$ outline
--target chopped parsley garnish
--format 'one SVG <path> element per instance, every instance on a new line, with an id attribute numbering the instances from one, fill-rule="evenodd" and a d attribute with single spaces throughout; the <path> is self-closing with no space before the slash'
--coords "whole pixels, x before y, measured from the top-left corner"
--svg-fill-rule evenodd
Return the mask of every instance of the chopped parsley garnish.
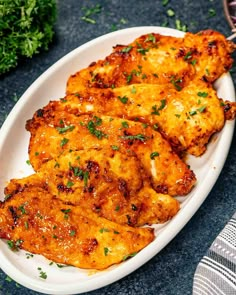
<path id="1" fill-rule="evenodd" d="M 199 92 L 196 94 L 200 97 L 206 98 L 208 95 L 208 93 L 206 92 Z"/>
<path id="2" fill-rule="evenodd" d="M 123 128 L 129 128 L 128 122 L 124 121 L 121 123 Z"/>
<path id="3" fill-rule="evenodd" d="M 11 194 L 7 194 L 6 196 L 5 194 L 4 201 L 5 201 L 11 197 L 13 195 Z"/>
<path id="4" fill-rule="evenodd" d="M 141 48 L 137 48 L 137 52 L 143 54 L 141 55 L 145 55 L 147 51 L 148 53 L 149 49 L 147 49 L 140 47 Z"/>
<path id="5" fill-rule="evenodd" d="M 25 221 L 24 223 L 25 229 L 27 229 L 28 231 L 29 227 L 28 221 Z"/>
<path id="6" fill-rule="evenodd" d="M 33 258 L 35 256 L 31 253 L 27 253 L 25 254 L 27 259 Z"/>
<path id="7" fill-rule="evenodd" d="M 124 48 L 120 51 L 123 53 L 127 53 L 134 47 L 130 46 L 128 46 Z"/>
<path id="8" fill-rule="evenodd" d="M 192 57 L 192 52 L 191 51 L 187 52 L 187 53 L 184 57 L 184 59 L 185 61 L 191 59 Z"/>
<path id="9" fill-rule="evenodd" d="M 204 112 L 205 108 L 206 110 L 206 106 L 203 106 L 197 109 L 197 111 L 201 113 Z"/>
<path id="10" fill-rule="evenodd" d="M 167 10 L 167 14 L 169 17 L 173 17 L 175 14 L 174 10 L 170 9 Z"/>
<path id="11" fill-rule="evenodd" d="M 61 209 L 61 212 L 64 213 L 64 219 L 68 219 L 69 217 L 69 215 L 68 215 L 71 211 L 71 209 Z"/>
<path id="12" fill-rule="evenodd" d="M 70 232 L 70 236 L 75 236 L 76 232 L 75 230 L 71 230 Z"/>
<path id="13" fill-rule="evenodd" d="M 156 105 L 152 106 L 152 110 L 153 110 L 151 114 L 156 115 L 160 115 L 159 111 L 163 109 L 164 109 L 164 108 L 166 105 L 166 100 L 164 99 L 161 100 L 161 104 L 157 109 L 157 106 Z"/>
<path id="14" fill-rule="evenodd" d="M 147 123 L 142 123 L 142 126 L 145 130 L 149 125 Z"/>
<path id="15" fill-rule="evenodd" d="M 190 65 L 191 63 L 194 67 L 196 65 L 197 61 L 198 60 L 194 59 L 190 61 Z"/>
<path id="16" fill-rule="evenodd" d="M 61 148 L 62 147 L 68 143 L 69 139 L 65 138 L 63 138 L 60 143 Z"/>
<path id="17" fill-rule="evenodd" d="M 87 171 L 85 171 L 83 176 L 84 182 L 85 187 L 87 187 L 87 185 L 89 177 L 89 172 Z"/>
<path id="18" fill-rule="evenodd" d="M 203 113 L 205 111 L 206 107 L 207 106 L 202 106 L 200 107 L 195 110 L 193 110 L 189 112 L 190 116 L 196 115 L 198 113 L 196 112 Z"/>
<path id="19" fill-rule="evenodd" d="M 144 141 L 150 138 L 148 138 L 148 137 L 142 134 L 138 134 L 136 135 L 127 135 L 121 136 L 122 139 L 127 140 L 137 140 Z"/>
<path id="20" fill-rule="evenodd" d="M 136 87 L 134 86 L 132 86 L 131 93 L 134 94 L 137 92 Z"/>
<path id="21" fill-rule="evenodd" d="M 184 24 L 180 21 L 182 20 L 176 19 L 175 22 L 176 29 L 179 30 L 186 32 L 187 30 L 187 25 Z"/>
<path id="22" fill-rule="evenodd" d="M 39 273 L 40 274 L 39 277 L 43 279 L 47 279 L 47 275 L 46 272 L 42 271 L 42 268 L 40 267 L 38 267 Z"/>
<path id="23" fill-rule="evenodd" d="M 72 181 L 68 181 L 66 185 L 67 188 L 71 188 L 74 184 Z"/>
<path id="24" fill-rule="evenodd" d="M 195 110 L 191 111 L 190 110 L 189 115 L 192 116 L 197 114 L 197 111 Z"/>
<path id="25" fill-rule="evenodd" d="M 68 131 L 71 131 L 76 127 L 72 125 L 69 126 L 63 127 L 58 127 L 56 128 L 60 134 L 62 134 Z"/>
<path id="26" fill-rule="evenodd" d="M 109 232 L 109 229 L 105 228 L 101 228 L 99 231 L 100 233 Z"/>
<path id="27" fill-rule="evenodd" d="M 21 212 L 23 214 L 27 214 L 26 210 L 25 209 L 26 204 L 27 206 L 27 202 L 23 204 L 18 207 L 18 208 Z"/>
<path id="28" fill-rule="evenodd" d="M 210 75 L 210 71 L 208 69 L 205 70 L 207 75 L 208 77 Z"/>
<path id="29" fill-rule="evenodd" d="M 23 240 L 21 239 L 19 239 L 15 241 L 9 240 L 7 241 L 8 247 L 13 251 L 18 251 L 18 249 L 21 245 L 23 242 Z"/>
<path id="30" fill-rule="evenodd" d="M 110 251 L 109 252 L 109 248 L 105 247 L 104 248 L 104 255 L 107 256 Z"/>
<path id="31" fill-rule="evenodd" d="M 81 21 L 82 20 L 88 23 L 92 24 L 96 24 L 96 21 L 91 17 L 93 16 L 100 13 L 101 11 L 101 6 L 100 4 L 96 4 L 96 5 L 89 8 L 87 7 L 82 7 L 82 9 L 84 12 L 84 16 L 81 17 Z"/>
<path id="32" fill-rule="evenodd" d="M 175 79 L 174 77 L 172 77 L 170 82 L 171 82 L 177 91 L 181 91 L 182 90 L 182 86 L 179 84 L 182 83 L 182 79 L 178 78 L 179 79 Z"/>
<path id="33" fill-rule="evenodd" d="M 159 127 L 157 123 L 153 125 L 153 128 L 156 132 L 159 128 Z"/>
<path id="34" fill-rule="evenodd" d="M 101 125 L 102 123 L 102 119 L 97 117 L 98 116 L 94 116 L 93 121 L 91 119 L 86 126 L 91 134 L 95 136 L 99 139 L 103 139 L 101 138 L 106 137 L 108 136 L 103 132 L 101 130 L 97 130 L 97 128 L 96 127 Z"/>
<path id="35" fill-rule="evenodd" d="M 128 97 L 126 96 L 120 97 L 122 96 L 118 96 L 118 99 L 124 104 L 126 104 L 128 101 Z"/>
<path id="36" fill-rule="evenodd" d="M 216 16 L 216 10 L 212 8 L 211 7 L 208 11 L 208 13 L 209 17 L 213 17 Z"/>
<path id="37" fill-rule="evenodd" d="M 156 38 L 153 34 L 149 34 L 147 38 L 146 38 L 144 42 L 148 42 L 149 41 L 153 43 L 156 43 Z"/>
<path id="38" fill-rule="evenodd" d="M 75 176 L 80 178 L 84 180 L 84 182 L 85 188 L 87 185 L 89 177 L 89 173 L 88 171 L 84 171 L 78 167 L 72 167 L 70 163 L 69 162 L 70 170 L 72 170 Z M 67 187 L 71 187 L 71 186 L 75 184 L 72 182 L 68 182 L 67 185 Z M 69 186 L 68 185 L 69 183 Z"/>
<path id="39" fill-rule="evenodd" d="M 124 256 L 123 259 L 123 261 L 127 260 L 129 258 L 133 257 L 138 253 L 136 252 L 129 254 Z"/>
<path id="40" fill-rule="evenodd" d="M 119 211 L 120 210 L 120 206 L 118 204 L 115 209 L 115 211 Z"/>
<path id="41" fill-rule="evenodd" d="M 162 0 L 162 5 L 165 6 L 169 3 L 169 0 Z"/>
<path id="42" fill-rule="evenodd" d="M 160 155 L 159 154 L 158 152 L 152 152 L 150 155 L 150 157 L 152 160 L 156 157 Z"/>
<path id="43" fill-rule="evenodd" d="M 110 147 L 114 150 L 119 150 L 119 147 L 115 145 L 113 145 Z"/>

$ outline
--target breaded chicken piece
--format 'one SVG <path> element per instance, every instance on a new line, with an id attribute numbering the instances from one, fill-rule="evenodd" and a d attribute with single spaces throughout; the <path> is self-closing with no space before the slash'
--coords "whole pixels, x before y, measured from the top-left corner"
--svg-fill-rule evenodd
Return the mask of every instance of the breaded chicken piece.
<path id="1" fill-rule="evenodd" d="M 142 226 L 146 224 L 159 223 L 163 223 L 172 218 L 179 211 L 179 203 L 171 196 L 157 193 L 152 189 L 148 180 L 137 157 L 124 154 L 117 151 L 107 150 L 100 150 L 98 151 L 93 149 L 71 152 L 49 161 L 43 165 L 37 173 L 22 179 L 13 179 L 8 185 L 5 190 L 6 195 L 11 195 L 19 191 L 36 187 L 47 189 L 48 192 L 61 200 L 65 203 L 89 208 L 90 210 L 107 219 L 118 223 L 133 226 Z"/>
<path id="2" fill-rule="evenodd" d="M 94 113 L 133 120 L 139 120 L 152 126 L 158 126 L 158 130 L 169 142 L 176 152 L 181 152 L 185 151 L 195 156 L 199 156 L 203 154 L 212 135 L 222 129 L 227 118 L 232 117 L 232 113 L 235 112 L 235 103 L 224 102 L 218 98 L 216 92 L 209 83 L 206 83 L 201 80 L 196 80 L 181 91 L 174 89 L 170 89 L 166 86 L 154 84 L 135 84 L 113 89 L 105 89 L 89 88 L 73 94 L 67 95 L 63 101 L 59 101 L 51 102 L 51 107 L 61 111 L 65 111 L 77 115 L 89 114 Z"/>
<path id="3" fill-rule="evenodd" d="M 4 202 L 0 203 L 0 238 L 8 240 L 8 244 L 12 250 L 19 248 L 36 254 L 40 254 L 57 263 L 67 264 L 81 268 L 94 269 L 104 269 L 114 264 L 119 263 L 135 254 L 149 244 L 154 238 L 153 230 L 149 228 L 133 228 L 129 226 L 122 226 L 99 216 L 86 208 L 78 206 L 67 205 L 57 198 L 53 196 L 45 189 L 34 186 L 29 188 L 25 187 L 22 191 L 18 191 Z"/>
<path id="4" fill-rule="evenodd" d="M 38 110 L 32 119 L 27 122 L 26 128 L 31 134 L 29 149 L 29 156 L 31 164 L 36 171 L 47 161 L 69 151 L 74 151 L 93 148 L 94 149 L 109 148 L 112 150 L 118 150 L 123 153 L 136 155 L 140 162 L 144 170 L 145 175 L 150 178 L 153 188 L 159 193 L 169 194 L 173 196 L 178 195 L 185 195 L 190 192 L 196 181 L 195 175 L 183 161 L 175 154 L 167 141 L 163 139 L 161 135 L 150 127 L 139 122 L 130 121 L 106 116 L 87 115 L 81 116 L 76 116 L 67 112 L 55 110 L 50 104 L 43 109 Z"/>
<path id="5" fill-rule="evenodd" d="M 81 70 L 74 74 L 68 79 L 67 88 L 67 94 L 72 93 L 76 93 L 82 89 L 94 87 L 99 88 L 114 88 L 137 83 L 162 84 L 167 84 L 171 87 L 179 91 L 195 78 L 202 79 L 206 81 L 213 82 L 231 68 L 233 61 L 231 54 L 235 47 L 233 43 L 229 41 L 221 34 L 215 31 L 207 30 L 196 34 L 186 33 L 184 37 L 180 38 L 152 33 L 141 36 L 128 45 L 119 45 L 115 46 L 113 52 L 103 60 L 95 61 L 86 68 Z"/>

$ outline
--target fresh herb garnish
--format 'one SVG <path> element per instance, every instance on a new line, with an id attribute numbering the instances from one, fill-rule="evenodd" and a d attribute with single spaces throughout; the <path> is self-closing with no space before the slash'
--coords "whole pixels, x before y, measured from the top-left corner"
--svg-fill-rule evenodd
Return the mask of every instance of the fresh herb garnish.
<path id="1" fill-rule="evenodd" d="M 71 131 L 76 127 L 72 125 L 69 126 L 63 127 L 58 127 L 56 128 L 60 134 L 62 134 L 68 131 Z"/>
<path id="2" fill-rule="evenodd" d="M 196 94 L 200 97 L 206 98 L 208 95 L 208 93 L 206 92 L 199 92 Z"/>
<path id="3" fill-rule="evenodd" d="M 185 61 L 191 59 L 192 57 L 192 53 L 190 50 L 189 53 L 188 51 L 184 57 L 184 59 Z"/>
<path id="4" fill-rule="evenodd" d="M 39 277 L 43 279 L 47 279 L 47 275 L 46 272 L 42 271 L 42 268 L 40 267 L 38 267 L 39 273 Z"/>
<path id="5" fill-rule="evenodd" d="M 0 75 L 5 73 L 18 64 L 18 60 L 24 57 L 30 57 L 39 52 L 40 49 L 48 49 L 48 46 L 52 39 L 54 33 L 53 28 L 56 18 L 56 0 L 32 1 L 24 1 L 22 0 L 12 1 L 5 0 L 1 2 L 1 6 L 0 39 L 1 56 L 0 69 Z"/>
<path id="6" fill-rule="evenodd" d="M 160 155 L 159 154 L 158 152 L 152 152 L 150 155 L 150 157 L 152 160 L 156 157 Z"/>
<path id="7" fill-rule="evenodd" d="M 100 126 L 102 123 L 102 119 L 97 117 L 98 116 L 94 116 L 93 120 L 90 120 L 86 126 L 90 133 L 95 136 L 99 139 L 103 139 L 101 138 L 106 137 L 108 136 L 103 132 L 102 131 L 97 129 L 97 126 Z"/>
<path id="8" fill-rule="evenodd" d="M 121 121 L 122 127 L 123 128 L 129 128 L 128 122 L 124 121 L 122 123 Z"/>
<path id="9" fill-rule="evenodd" d="M 134 47 L 130 46 L 128 46 L 124 48 L 120 51 L 123 53 L 127 53 Z"/>
<path id="10" fill-rule="evenodd" d="M 61 148 L 62 147 L 68 143 L 69 139 L 65 138 L 63 138 L 60 143 Z"/>
<path id="11" fill-rule="evenodd" d="M 105 247 L 104 248 L 104 255 L 107 256 L 110 251 L 109 252 L 109 248 Z"/>
<path id="12" fill-rule="evenodd" d="M 157 106 L 156 105 L 152 106 L 152 110 L 153 110 L 151 114 L 156 115 L 160 115 L 160 112 L 159 111 L 163 109 L 164 109 L 164 108 L 166 105 L 166 100 L 164 99 L 161 100 L 161 104 L 157 109 Z"/>
<path id="13" fill-rule="evenodd" d="M 82 20 L 88 23 L 92 24 L 96 24 L 96 21 L 91 17 L 93 16 L 100 13 L 101 12 L 101 8 L 102 8 L 100 4 L 96 4 L 96 5 L 89 8 L 90 7 L 82 7 L 82 9 L 84 12 L 85 13 L 84 16 L 81 17 Z"/>
<path id="14" fill-rule="evenodd" d="M 153 34 L 149 34 L 147 38 L 146 38 L 144 42 L 148 42 L 149 41 L 153 43 L 156 43 L 156 38 Z"/>
<path id="15" fill-rule="evenodd" d="M 110 147 L 114 150 L 119 150 L 119 147 L 115 145 L 113 145 Z"/>
<path id="16" fill-rule="evenodd" d="M 123 261 L 127 260 L 129 258 L 133 257 L 138 253 L 136 252 L 129 254 L 124 256 L 123 259 Z"/>
<path id="17" fill-rule="evenodd" d="M 148 138 L 148 137 L 142 134 L 138 134 L 136 135 L 127 135 L 121 136 L 122 139 L 127 140 L 136 140 L 145 141 L 150 138 Z"/>
<path id="18" fill-rule="evenodd" d="M 175 14 L 174 10 L 173 9 L 169 9 L 167 10 L 167 14 L 169 17 L 173 17 Z"/>
<path id="19" fill-rule="evenodd" d="M 70 236 L 75 236 L 76 232 L 75 230 L 71 230 L 70 232 Z"/>
<path id="20" fill-rule="evenodd" d="M 182 90 L 182 86 L 179 84 L 182 83 L 182 79 L 178 78 L 179 79 L 175 79 L 174 77 L 172 77 L 170 82 L 171 82 L 177 91 L 181 91 Z"/>
<path id="21" fill-rule="evenodd" d="M 128 101 L 128 97 L 126 96 L 120 97 L 122 96 L 118 96 L 118 99 L 124 104 L 126 104 Z"/>
<path id="22" fill-rule="evenodd" d="M 71 209 L 61 209 L 61 212 L 64 213 L 64 219 L 68 219 L 69 217 L 69 215 L 68 215 L 71 211 Z"/>
<path id="23" fill-rule="evenodd" d="M 72 181 L 68 181 L 66 185 L 67 188 L 71 188 L 74 184 Z"/>
<path id="24" fill-rule="evenodd" d="M 109 229 L 105 228 L 101 228 L 99 231 L 100 233 L 109 232 Z"/>

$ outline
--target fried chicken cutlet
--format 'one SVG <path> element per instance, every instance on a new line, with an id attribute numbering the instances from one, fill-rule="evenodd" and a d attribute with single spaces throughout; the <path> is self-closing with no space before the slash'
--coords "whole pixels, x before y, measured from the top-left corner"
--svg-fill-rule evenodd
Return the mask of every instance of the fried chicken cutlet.
<path id="1" fill-rule="evenodd" d="M 161 85 L 153 84 L 135 84 L 113 89 L 107 89 L 89 88 L 73 94 L 68 95 L 61 101 L 51 102 L 49 107 L 77 115 L 91 114 L 93 113 L 132 120 L 138 120 L 149 125 L 158 127 L 158 131 L 165 137 L 177 153 L 186 152 L 198 157 L 203 154 L 212 135 L 219 131 L 223 128 L 226 119 L 230 119 L 234 117 L 235 109 L 235 103 L 225 102 L 217 97 L 216 91 L 212 88 L 211 84 L 203 82 L 202 80 L 197 80 L 188 85 L 181 91 Z"/>
<path id="2" fill-rule="evenodd" d="M 190 33 L 186 33 L 184 37 L 180 38 L 152 33 L 141 36 L 128 45 L 119 45 L 115 46 L 112 53 L 104 59 L 91 63 L 88 67 L 81 70 L 76 73 L 69 78 L 67 84 L 67 94 L 71 93 L 75 93 L 81 90 L 93 87 L 98 88 L 114 88 L 132 84 L 141 83 L 158 84 L 162 85 L 167 84 L 171 87 L 179 91 L 189 84 L 195 78 L 204 80 L 212 83 L 231 68 L 233 61 L 231 55 L 236 46 L 230 41 L 228 41 L 221 33 L 211 30 L 207 30 L 194 34 Z"/>
<path id="3" fill-rule="evenodd" d="M 57 198 L 53 196 L 45 189 L 33 186 L 17 192 L 10 197 L 5 201 L 0 203 L 0 238 L 8 240 L 8 244 L 13 251 L 17 248 L 25 250 L 35 254 L 40 254 L 49 259 L 57 263 L 62 263 L 81 268 L 94 269 L 104 269 L 114 264 L 119 263 L 135 254 L 149 244 L 154 238 L 153 230 L 149 228 L 133 228 L 129 226 L 122 226 L 99 216 L 86 208 L 66 204 Z"/>
<path id="4" fill-rule="evenodd" d="M 31 134 L 29 149 L 29 156 L 31 164 L 36 171 L 46 162 L 64 153 L 80 150 L 108 148 L 112 150 L 118 150 L 123 153 L 131 155 L 136 155 L 142 165 L 144 172 L 150 179 L 152 186 L 156 192 L 165 194 L 176 195 L 185 195 L 190 192 L 196 181 L 195 175 L 183 161 L 173 151 L 168 142 L 162 138 L 160 134 L 145 124 L 138 122 L 106 116 L 97 116 L 94 114 L 90 115 L 76 116 L 65 111 L 57 111 L 54 107 L 49 104 L 44 108 L 37 111 L 34 115 L 32 119 L 27 122 L 26 128 Z"/>
<path id="5" fill-rule="evenodd" d="M 45 163 L 37 172 L 37 173 L 22 179 L 12 179 L 5 190 L 5 194 L 9 196 L 23 190 L 38 187 L 46 190 L 51 194 L 61 200 L 66 204 L 78 205 L 81 207 L 86 207 L 100 216 L 117 223 L 132 226 L 142 226 L 146 224 L 163 223 L 172 218 L 179 211 L 179 203 L 172 196 L 157 193 L 152 189 L 149 180 L 136 156 L 132 156 L 109 149 L 105 149 L 97 150 L 91 149 L 72 152 L 67 153 Z"/>

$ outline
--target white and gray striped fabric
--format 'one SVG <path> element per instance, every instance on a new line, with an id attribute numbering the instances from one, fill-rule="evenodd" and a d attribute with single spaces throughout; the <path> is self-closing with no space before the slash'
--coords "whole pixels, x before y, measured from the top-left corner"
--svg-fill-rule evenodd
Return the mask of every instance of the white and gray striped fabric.
<path id="1" fill-rule="evenodd" d="M 197 267 L 194 277 L 193 286 L 193 295 L 236 295 L 236 212 L 225 227 L 220 233 L 212 244 L 210 248 L 206 254 L 201 260 Z"/>

